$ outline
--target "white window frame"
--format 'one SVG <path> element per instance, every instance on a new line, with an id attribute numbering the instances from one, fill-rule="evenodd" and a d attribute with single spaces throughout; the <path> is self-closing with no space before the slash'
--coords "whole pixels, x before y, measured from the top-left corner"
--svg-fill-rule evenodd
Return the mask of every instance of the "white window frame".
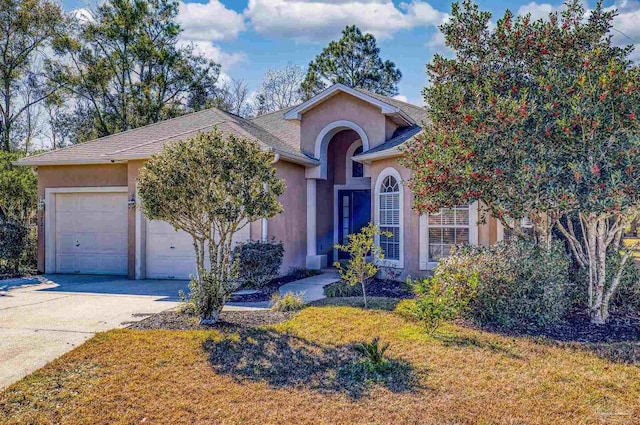
<path id="1" fill-rule="evenodd" d="M 345 157 L 346 165 L 345 169 L 346 171 L 345 180 L 347 185 L 352 184 L 356 184 L 367 181 L 371 178 L 364 176 L 364 164 L 363 167 L 363 177 L 353 177 L 353 160 L 352 158 L 355 152 L 358 147 L 363 147 L 363 151 L 364 153 L 364 148 L 361 138 L 352 143 L 349 147 L 346 152 L 346 159 Z"/>
<path id="2" fill-rule="evenodd" d="M 374 190 L 374 223 L 380 228 L 380 191 L 382 183 L 386 177 L 390 176 L 395 178 L 399 186 L 399 260 L 392 260 L 385 258 L 380 261 L 375 261 L 379 266 L 395 268 L 404 268 L 404 187 L 402 178 L 398 170 L 392 167 L 387 167 L 379 174 L 376 180 Z M 380 239 L 379 235 L 376 235 L 375 242 L 378 247 L 380 246 Z"/>
<path id="3" fill-rule="evenodd" d="M 497 235 L 496 241 L 499 242 L 504 241 L 504 233 L 505 229 L 504 226 L 501 221 L 496 219 L 497 223 L 497 227 L 496 231 Z M 529 217 L 525 217 L 521 219 L 520 223 L 520 227 L 523 229 L 529 229 L 533 228 L 533 224 L 530 219 Z"/>
<path id="4" fill-rule="evenodd" d="M 428 218 L 426 214 L 420 216 L 419 235 L 419 270 L 432 270 L 439 263 L 436 261 L 430 261 L 428 249 L 429 245 L 429 229 Z M 469 245 L 478 245 L 478 202 L 475 201 L 469 205 L 469 223 L 468 227 L 469 231 Z M 465 228 L 468 226 L 450 226 L 453 227 Z M 438 228 L 449 227 L 449 226 L 437 226 Z"/>

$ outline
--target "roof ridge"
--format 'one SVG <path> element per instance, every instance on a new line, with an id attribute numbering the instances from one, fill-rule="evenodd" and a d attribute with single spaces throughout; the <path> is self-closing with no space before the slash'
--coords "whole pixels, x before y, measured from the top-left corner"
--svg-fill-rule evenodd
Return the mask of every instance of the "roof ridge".
<path id="1" fill-rule="evenodd" d="M 219 124 L 226 122 L 226 119 L 221 121 L 217 121 L 211 124 L 208 124 L 197 128 L 184 131 L 183 132 L 167 136 L 162 138 L 136 145 L 127 147 L 122 149 L 110 152 L 100 156 L 107 156 L 116 154 L 124 152 L 146 146 L 152 144 L 164 141 L 165 139 L 175 138 L 188 133 L 198 132 L 206 128 L 216 126 Z"/>
<path id="2" fill-rule="evenodd" d="M 131 132 L 146 128 L 154 127 L 158 125 L 185 117 L 199 114 L 213 110 L 222 111 L 216 107 L 209 107 L 211 108 L 206 108 L 199 111 L 188 112 L 179 116 L 159 121 L 142 126 L 114 133 L 94 139 L 73 144 L 34 155 L 26 157 L 22 159 L 32 159 L 47 155 L 54 151 L 58 152 L 74 148 L 80 145 L 87 146 L 85 145 L 104 141 L 115 136 L 119 136 L 127 134 Z"/>
<path id="3" fill-rule="evenodd" d="M 402 103 L 402 104 L 417 108 L 424 109 L 425 109 L 423 106 L 417 105 L 409 102 L 394 98 L 395 97 L 380 94 L 372 91 L 360 88 L 353 88 L 355 89 L 362 92 L 370 95 L 383 97 L 392 101 Z"/>

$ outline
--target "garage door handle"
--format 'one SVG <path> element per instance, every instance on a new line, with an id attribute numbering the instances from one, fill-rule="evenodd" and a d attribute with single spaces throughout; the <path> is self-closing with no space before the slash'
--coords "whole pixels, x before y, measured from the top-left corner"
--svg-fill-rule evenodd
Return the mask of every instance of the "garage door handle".
<path id="1" fill-rule="evenodd" d="M 81 245 L 78 243 L 74 246 L 78 247 Z"/>
<path id="2" fill-rule="evenodd" d="M 175 249 L 175 247 L 174 246 L 170 246 L 170 249 Z"/>

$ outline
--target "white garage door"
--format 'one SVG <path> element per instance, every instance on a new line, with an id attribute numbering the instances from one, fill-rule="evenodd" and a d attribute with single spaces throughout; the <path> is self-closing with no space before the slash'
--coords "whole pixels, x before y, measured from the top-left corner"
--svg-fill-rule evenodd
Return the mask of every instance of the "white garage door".
<path id="1" fill-rule="evenodd" d="M 146 245 L 146 274 L 148 278 L 171 279 L 189 279 L 190 275 L 196 275 L 196 263 L 192 237 L 184 231 L 175 231 L 171 225 L 162 221 L 148 220 L 147 224 Z M 248 224 L 233 236 L 234 243 L 247 241 L 250 237 L 250 232 Z"/>
<path id="2" fill-rule="evenodd" d="M 127 253 L 128 245 L 127 222 L 127 193 L 57 193 L 55 201 L 55 260 L 56 264 L 55 271 L 59 273 L 77 273 L 127 275 Z"/>

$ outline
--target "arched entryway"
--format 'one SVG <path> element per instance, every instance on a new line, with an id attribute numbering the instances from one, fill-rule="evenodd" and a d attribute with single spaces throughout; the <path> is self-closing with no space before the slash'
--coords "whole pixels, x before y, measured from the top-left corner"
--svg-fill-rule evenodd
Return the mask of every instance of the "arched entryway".
<path id="1" fill-rule="evenodd" d="M 357 124 L 345 121 L 336 121 L 326 126 L 318 135 L 315 148 L 316 157 L 320 159 L 321 165 L 315 168 L 315 175 L 307 175 L 308 257 L 307 266 L 316 268 L 330 265 L 342 256 L 334 249 L 335 243 L 345 243 L 349 234 L 357 232 L 371 220 L 371 206 L 370 179 L 363 165 L 353 161 L 352 157 L 369 149 L 369 141 L 365 132 Z"/>

